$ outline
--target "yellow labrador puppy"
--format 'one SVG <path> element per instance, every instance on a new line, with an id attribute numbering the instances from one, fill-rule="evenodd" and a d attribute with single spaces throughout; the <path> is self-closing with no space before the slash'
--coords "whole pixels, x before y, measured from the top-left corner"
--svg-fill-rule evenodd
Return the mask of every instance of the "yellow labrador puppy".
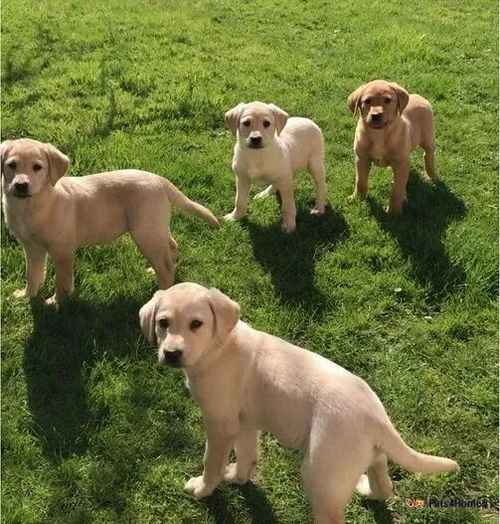
<path id="1" fill-rule="evenodd" d="M 458 470 L 458 464 L 452 460 L 420 453 L 407 446 L 395 429 L 378 397 L 363 380 L 325 358 L 253 328 L 239 319 L 240 307 L 217 289 L 208 289 L 193 283 L 176 284 L 167 291 L 158 291 L 139 312 L 141 328 L 151 344 L 158 346 L 159 363 L 183 368 L 192 396 L 200 405 L 207 434 L 203 475 L 189 480 L 184 489 L 198 499 L 210 495 L 222 479 L 240 484 L 248 481 L 256 465 L 258 431 L 270 431 L 286 446 L 303 449 L 305 453 L 302 469 L 303 482 L 311 502 L 317 523 L 339 524 L 344 522 L 344 509 L 355 487 L 363 494 L 378 499 L 384 499 L 392 495 L 392 484 L 388 474 L 387 457 L 412 472 L 432 473 Z M 228 456 L 233 447 L 236 454 L 236 462 L 228 465 Z"/>
<path id="2" fill-rule="evenodd" d="M 1 156 L 3 207 L 7 226 L 25 250 L 27 287 L 14 293 L 19 297 L 35 297 L 45 279 L 45 260 L 48 253 L 54 261 L 56 274 L 56 293 L 47 303 L 58 303 L 73 290 L 73 262 L 75 249 L 84 245 L 109 243 L 126 232 L 130 232 L 140 250 L 152 265 L 156 273 L 160 288 L 168 288 L 174 281 L 175 263 L 177 247 L 169 228 L 172 205 L 189 214 L 196 214 L 212 225 L 217 225 L 218 221 L 208 209 L 190 200 L 171 183 L 160 176 L 137 170 L 122 170 L 80 177 L 64 177 L 69 167 L 70 160 L 52 145 L 28 139 L 8 140 L 0 144 Z"/>
<path id="3" fill-rule="evenodd" d="M 320 215 L 325 211 L 327 188 L 326 190 L 324 159 L 324 139 L 320 128 L 310 119 L 297 117 L 289 118 L 288 114 L 277 106 L 260 102 L 241 103 L 225 114 L 225 124 L 237 139 L 234 151 L 232 167 L 236 177 L 236 197 L 234 210 L 223 218 L 230 221 L 240 219 L 246 214 L 251 183 L 271 184 L 268 188 L 258 194 L 255 198 L 262 198 L 278 191 L 281 197 L 283 218 L 282 227 L 283 231 L 290 233 L 296 229 L 296 210 L 294 198 L 293 175 L 298 170 L 307 169 L 313 178 L 316 192 L 316 204 L 310 213 Z"/>
<path id="4" fill-rule="evenodd" d="M 393 187 L 388 209 L 388 213 L 399 214 L 406 200 L 406 190 L 410 166 L 410 153 L 419 146 L 425 150 L 425 165 L 426 173 L 431 179 L 435 179 L 434 156 L 435 147 L 432 109 L 430 103 L 424 98 L 415 94 L 410 94 L 398 84 L 381 80 L 375 80 L 359 87 L 348 97 L 348 104 L 351 111 L 359 117 L 354 140 L 354 148 L 356 156 L 356 178 L 354 192 L 351 198 L 365 198 L 368 190 L 368 177 L 371 163 L 381 166 L 390 166 L 393 170 Z"/>

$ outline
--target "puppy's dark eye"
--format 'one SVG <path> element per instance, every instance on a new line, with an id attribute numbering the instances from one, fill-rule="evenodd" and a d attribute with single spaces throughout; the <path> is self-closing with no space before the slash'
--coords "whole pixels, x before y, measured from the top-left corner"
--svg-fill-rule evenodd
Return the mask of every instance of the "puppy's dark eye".
<path id="1" fill-rule="evenodd" d="M 42 165 L 40 164 L 34 164 L 33 166 L 33 170 L 36 172 L 40 171 L 42 169 Z"/>
<path id="2" fill-rule="evenodd" d="M 195 330 L 202 326 L 203 323 L 199 320 L 195 319 L 190 324 L 190 328 L 191 330 Z"/>
<path id="3" fill-rule="evenodd" d="M 17 166 L 17 165 L 15 161 L 10 161 L 12 162 L 7 163 L 7 166 L 11 169 L 15 170 Z"/>
<path id="4" fill-rule="evenodd" d="M 369 105 L 371 104 L 371 98 L 368 98 L 364 100 L 364 104 Z"/>
<path id="5" fill-rule="evenodd" d="M 389 104 L 391 102 L 391 98 L 387 97 L 384 98 L 384 103 L 387 104 Z"/>
<path id="6" fill-rule="evenodd" d="M 263 125 L 266 129 L 267 128 L 270 126 L 270 121 L 266 120 L 263 121 Z"/>
<path id="7" fill-rule="evenodd" d="M 161 328 L 166 329 L 169 327 L 169 320 L 166 318 L 163 318 L 159 319 L 158 323 Z"/>
<path id="8" fill-rule="evenodd" d="M 250 125 L 250 120 L 246 120 L 242 122 L 245 127 L 249 127 Z"/>

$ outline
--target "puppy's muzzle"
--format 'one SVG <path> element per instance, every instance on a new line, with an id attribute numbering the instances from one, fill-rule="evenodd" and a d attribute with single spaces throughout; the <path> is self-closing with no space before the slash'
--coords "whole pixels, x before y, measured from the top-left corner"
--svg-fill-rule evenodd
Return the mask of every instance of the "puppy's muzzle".
<path id="1" fill-rule="evenodd" d="M 14 183 L 14 190 L 13 192 L 14 196 L 21 198 L 26 198 L 30 196 L 31 196 L 30 191 L 29 183 L 27 182 L 18 182 Z"/>
<path id="2" fill-rule="evenodd" d="M 263 147 L 263 141 L 261 136 L 253 136 L 249 138 L 249 147 L 257 149 Z"/>
<path id="3" fill-rule="evenodd" d="M 183 352 L 180 350 L 174 350 L 172 351 L 166 350 L 163 351 L 163 356 L 165 364 L 166 364 L 172 367 L 181 367 L 182 365 L 182 356 Z"/>
<path id="4" fill-rule="evenodd" d="M 384 126 L 383 115 L 382 113 L 374 113 L 376 114 L 372 114 L 370 119 L 370 123 L 372 127 L 379 128 Z"/>

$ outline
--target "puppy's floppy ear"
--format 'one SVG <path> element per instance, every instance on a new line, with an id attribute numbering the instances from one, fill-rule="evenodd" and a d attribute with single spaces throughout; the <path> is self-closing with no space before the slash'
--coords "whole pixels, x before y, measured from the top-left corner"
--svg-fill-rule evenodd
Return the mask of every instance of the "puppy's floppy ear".
<path id="1" fill-rule="evenodd" d="M 236 136 L 242 111 L 246 104 L 242 102 L 230 110 L 226 112 L 224 117 L 225 127 L 231 131 L 234 136 Z"/>
<path id="2" fill-rule="evenodd" d="M 397 105 L 398 111 L 400 115 L 407 105 L 409 101 L 409 93 L 405 89 L 395 82 L 388 83 L 396 94 L 398 103 Z"/>
<path id="3" fill-rule="evenodd" d="M 285 126 L 287 121 L 289 117 L 289 114 L 274 104 L 270 103 L 272 104 L 267 104 L 272 111 L 275 119 L 275 125 L 278 136 Z"/>
<path id="4" fill-rule="evenodd" d="M 212 288 L 207 291 L 209 305 L 213 313 L 214 319 L 215 334 L 220 341 L 224 340 L 236 325 L 240 316 L 240 306 L 216 288 Z"/>
<path id="5" fill-rule="evenodd" d="M 139 317 L 141 329 L 145 337 L 151 345 L 156 345 L 157 343 L 155 327 L 156 317 L 160 295 L 160 291 L 157 291 L 153 296 L 147 303 L 142 306 L 139 312 Z"/>
<path id="6" fill-rule="evenodd" d="M 8 153 L 13 142 L 12 140 L 6 140 L 0 144 L 0 161 L 1 173 L 3 176 L 4 170 L 4 162 L 8 155 Z"/>
<path id="7" fill-rule="evenodd" d="M 48 158 L 49 164 L 49 177 L 50 181 L 53 186 L 57 183 L 57 181 L 67 173 L 70 163 L 69 158 L 56 148 L 56 147 L 49 143 L 43 144 Z"/>
<path id="8" fill-rule="evenodd" d="M 365 88 L 366 84 L 363 84 L 350 94 L 348 98 L 348 106 L 350 110 L 355 116 L 360 111 L 361 99 L 362 94 Z"/>

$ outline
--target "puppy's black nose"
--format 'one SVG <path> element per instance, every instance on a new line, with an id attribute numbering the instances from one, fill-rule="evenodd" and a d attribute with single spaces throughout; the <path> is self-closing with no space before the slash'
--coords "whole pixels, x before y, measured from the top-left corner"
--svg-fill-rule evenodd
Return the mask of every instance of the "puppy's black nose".
<path id="1" fill-rule="evenodd" d="M 372 120 L 375 122 L 380 122 L 382 119 L 382 115 L 381 113 L 377 113 L 372 115 Z"/>
<path id="2" fill-rule="evenodd" d="M 178 350 L 170 351 L 164 350 L 163 353 L 164 359 L 167 364 L 173 367 L 180 367 L 181 365 L 182 351 Z"/>
<path id="3" fill-rule="evenodd" d="M 14 185 L 16 192 L 20 194 L 25 194 L 27 193 L 29 188 L 29 184 L 26 182 L 18 182 L 14 184 Z"/>
<path id="4" fill-rule="evenodd" d="M 255 137 L 250 137 L 250 142 L 252 146 L 258 146 L 262 145 L 262 137 L 260 136 L 253 136 Z"/>

